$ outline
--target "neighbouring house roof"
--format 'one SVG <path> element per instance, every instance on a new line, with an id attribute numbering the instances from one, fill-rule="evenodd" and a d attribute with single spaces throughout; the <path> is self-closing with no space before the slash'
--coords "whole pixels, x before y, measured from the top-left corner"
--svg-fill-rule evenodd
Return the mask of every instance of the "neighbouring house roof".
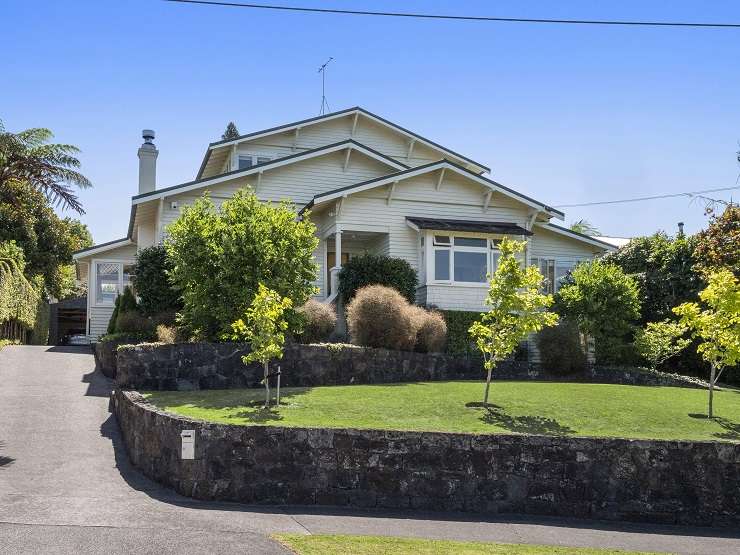
<path id="1" fill-rule="evenodd" d="M 632 239 L 630 238 L 619 237 L 601 236 L 595 236 L 594 238 L 598 240 L 602 241 L 618 248 L 620 248 L 628 244 Z"/>
<path id="2" fill-rule="evenodd" d="M 410 138 L 435 149 L 440 150 L 459 160 L 467 162 L 489 173 L 490 168 L 420 135 L 398 125 L 361 107 L 353 107 L 347 109 L 295 122 L 242 135 L 235 139 L 229 139 L 210 143 L 195 179 L 200 179 L 213 150 L 227 146 L 235 145 L 242 142 L 281 132 L 289 131 L 297 128 L 322 122 L 354 114 L 361 115 L 403 134 Z"/>
<path id="3" fill-rule="evenodd" d="M 77 259 L 89 256 L 124 246 L 131 244 L 133 244 L 129 237 L 119 239 L 100 244 L 73 252 L 73 259 Z"/>
<path id="4" fill-rule="evenodd" d="M 529 236 L 533 233 L 516 224 L 508 222 L 488 222 L 465 220 L 449 219 L 406 217 L 407 222 L 418 229 L 429 229 L 443 231 L 478 232 L 520 235 L 525 235 Z"/>
<path id="5" fill-rule="evenodd" d="M 538 222 L 534 225 L 537 225 L 558 234 L 570 237 L 592 245 L 608 251 L 614 251 L 618 248 L 607 242 L 603 241 L 598 238 L 576 232 L 570 229 L 547 222 Z"/>
<path id="6" fill-rule="evenodd" d="M 292 163 L 349 148 L 359 151 L 398 170 L 408 168 L 408 166 L 380 152 L 352 139 L 348 139 L 339 142 L 275 159 L 243 169 L 239 169 L 215 176 L 183 183 L 176 185 L 133 196 L 132 200 L 134 204 L 199 188 L 205 187 L 239 177 L 258 173 Z"/>
<path id="7" fill-rule="evenodd" d="M 533 208 L 543 211 L 553 217 L 564 219 L 564 213 L 543 203 L 487 178 L 481 176 L 448 160 L 441 160 L 413 168 L 404 169 L 398 172 L 359 183 L 324 192 L 317 195 L 306 205 L 301 209 L 300 214 L 318 204 L 355 193 L 443 169 L 450 170 L 473 180 L 485 187 L 489 188 L 494 192 L 499 192 L 526 204 Z"/>

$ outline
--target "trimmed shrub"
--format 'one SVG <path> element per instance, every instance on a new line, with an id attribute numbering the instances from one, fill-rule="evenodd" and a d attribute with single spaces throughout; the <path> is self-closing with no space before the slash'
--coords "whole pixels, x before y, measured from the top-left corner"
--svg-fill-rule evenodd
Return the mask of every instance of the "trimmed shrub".
<path id="1" fill-rule="evenodd" d="M 144 335 L 153 336 L 154 332 L 154 325 L 150 320 L 136 311 L 119 311 L 119 314 L 117 315 L 115 327 L 116 333 L 140 334 Z"/>
<path id="2" fill-rule="evenodd" d="M 445 311 L 440 311 L 446 322 L 447 332 L 447 343 L 445 351 L 450 354 L 458 354 L 463 355 L 478 354 L 475 345 L 468 331 L 474 322 L 480 317 L 480 313 L 469 311 L 459 311 L 447 310 Z"/>
<path id="3" fill-rule="evenodd" d="M 411 313 L 415 321 L 414 324 L 416 328 L 416 341 L 415 350 L 419 352 L 443 352 L 447 338 L 447 326 L 444 318 L 439 312 L 431 310 L 426 310 L 417 306 L 411 305 L 407 308 Z"/>
<path id="4" fill-rule="evenodd" d="M 576 325 L 566 321 L 562 321 L 557 326 L 546 327 L 536 335 L 537 346 L 539 351 L 541 364 L 544 370 L 554 375 L 568 375 L 585 371 L 587 360 L 581 340 L 579 331 Z"/>
<path id="5" fill-rule="evenodd" d="M 328 304 L 322 303 L 314 299 L 310 299 L 302 306 L 296 310 L 303 320 L 303 325 L 302 332 L 296 336 L 301 343 L 314 343 L 326 341 L 335 329 L 337 317 L 334 308 Z"/>
<path id="6" fill-rule="evenodd" d="M 172 268 L 172 262 L 167 256 L 165 246 L 156 245 L 141 250 L 138 254 L 132 280 L 139 298 L 139 308 L 143 314 L 150 316 L 163 312 L 175 312 L 183 306 L 179 295 L 170 282 L 168 275 Z"/>
<path id="7" fill-rule="evenodd" d="M 368 285 L 381 285 L 393 288 L 397 291 L 411 304 L 415 301 L 416 290 L 418 281 L 416 272 L 406 260 L 385 256 L 370 254 L 364 254 L 351 259 L 342 268 L 339 274 L 339 292 L 347 302 L 351 301 L 359 289 Z"/>
<path id="8" fill-rule="evenodd" d="M 177 343 L 179 339 L 179 335 L 177 327 L 160 324 L 156 326 L 156 331 L 157 341 L 162 343 L 171 344 Z"/>
<path id="9" fill-rule="evenodd" d="M 116 323 L 120 308 L 120 300 L 122 296 L 118 295 L 115 300 L 114 305 L 114 309 L 112 313 L 111 317 L 108 323 L 106 334 L 109 335 L 116 333 Z"/>
<path id="10" fill-rule="evenodd" d="M 138 311 L 138 304 L 135 296 L 131 287 L 130 286 L 126 286 L 123 291 L 120 302 L 119 307 L 119 312 L 133 312 Z"/>
<path id="11" fill-rule="evenodd" d="M 359 345 L 401 350 L 412 350 L 416 342 L 416 334 L 415 319 L 407 301 L 398 291 L 389 287 L 378 285 L 370 285 L 357 290 L 354 297 L 347 307 L 347 321 L 352 342 Z"/>

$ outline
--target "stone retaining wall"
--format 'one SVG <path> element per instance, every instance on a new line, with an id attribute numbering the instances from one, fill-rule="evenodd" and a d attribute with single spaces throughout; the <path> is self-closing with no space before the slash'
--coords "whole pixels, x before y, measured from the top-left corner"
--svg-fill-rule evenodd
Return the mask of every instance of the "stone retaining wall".
<path id="1" fill-rule="evenodd" d="M 250 503 L 323 505 L 530 514 L 697 525 L 740 526 L 740 443 L 655 441 L 507 435 L 489 435 L 223 425 L 195 421 L 165 413 L 148 404 L 137 392 L 115 391 L 113 404 L 132 463 L 149 477 L 185 495 L 201 499 L 236 501 Z M 195 460 L 181 460 L 181 430 L 195 429 Z"/>
<path id="2" fill-rule="evenodd" d="M 475 357 L 387 350 L 337 344 L 312 345 L 292 344 L 285 347 L 283 359 L 279 362 L 282 371 L 281 386 L 311 386 L 475 379 L 482 379 L 484 375 L 481 359 Z M 240 357 L 249 351 L 245 346 L 231 343 L 184 343 L 180 344 L 145 344 L 122 347 L 117 354 L 117 383 L 119 387 L 143 390 L 179 390 L 259 387 L 264 373 L 259 364 L 244 365 Z M 585 375 L 557 376 L 549 374 L 533 363 L 510 360 L 498 365 L 494 373 L 495 380 L 523 380 L 578 381 L 638 385 L 668 385 L 686 387 L 702 387 L 689 378 L 634 369 L 589 368 Z"/>

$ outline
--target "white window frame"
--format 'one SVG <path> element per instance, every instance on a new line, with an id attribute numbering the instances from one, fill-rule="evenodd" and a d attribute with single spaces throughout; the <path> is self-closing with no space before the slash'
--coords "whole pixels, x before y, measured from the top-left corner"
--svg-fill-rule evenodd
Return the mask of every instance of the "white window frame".
<path id="1" fill-rule="evenodd" d="M 548 289 L 543 292 L 551 294 L 556 294 L 560 287 L 557 277 L 559 267 L 567 266 L 569 268 L 573 268 L 578 264 L 591 259 L 585 258 L 572 258 L 531 255 L 529 261 L 529 265 L 535 266 L 541 273 L 542 271 L 540 265 L 541 261 L 553 262 L 553 275 L 554 279 L 552 285 L 552 290 Z M 544 275 L 544 279 L 548 279 L 548 275 Z"/>
<path id="2" fill-rule="evenodd" d="M 255 166 L 259 163 L 263 164 L 273 160 L 274 156 L 269 155 L 265 154 L 249 153 L 237 153 L 235 163 L 235 171 L 240 169 L 239 165 L 241 159 L 251 158 L 252 166 L 251 164 L 250 168 Z M 264 160 L 262 162 L 258 162 L 259 158 Z M 250 169 L 248 168 L 240 168 L 243 169 Z"/>
<path id="3" fill-rule="evenodd" d="M 93 259 L 91 262 L 91 271 L 89 271 L 89 278 L 91 286 L 88 291 L 88 295 L 92 298 L 91 306 L 101 308 L 110 308 L 114 307 L 115 301 L 111 302 L 98 302 L 97 297 L 97 266 L 100 264 L 119 264 L 117 291 L 117 296 L 123 293 L 123 269 L 125 265 L 131 265 L 135 264 L 135 260 L 131 259 Z"/>
<path id="4" fill-rule="evenodd" d="M 429 230 L 425 232 L 426 256 L 426 285 L 440 285 L 479 288 L 489 288 L 488 280 L 481 282 L 455 281 L 454 276 L 454 266 L 455 252 L 465 252 L 486 253 L 486 273 L 488 277 L 495 271 L 494 262 L 496 255 L 501 256 L 496 244 L 501 240 L 501 235 L 467 232 L 435 231 Z M 449 280 L 436 280 L 436 250 L 449 250 Z M 482 239 L 486 239 L 486 247 L 455 246 L 455 237 Z M 434 236 L 445 236 L 450 238 L 449 246 L 435 244 Z"/>

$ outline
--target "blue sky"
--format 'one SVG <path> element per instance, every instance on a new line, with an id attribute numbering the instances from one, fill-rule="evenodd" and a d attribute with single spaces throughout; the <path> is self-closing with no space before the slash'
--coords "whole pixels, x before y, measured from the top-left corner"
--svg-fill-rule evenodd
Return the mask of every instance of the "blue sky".
<path id="1" fill-rule="evenodd" d="M 492 167 L 492 178 L 553 205 L 733 186 L 740 170 L 734 156 L 740 137 L 740 30 L 618 28 L 479 23 L 297 14 L 174 4 L 155 0 L 66 2 L 5 0 L 0 7 L 2 59 L 0 63 L 0 116 L 11 131 L 40 125 L 54 130 L 57 140 L 80 146 L 83 170 L 95 187 L 80 194 L 88 213 L 84 217 L 98 243 L 125 236 L 132 195 L 136 193 L 141 128 L 157 130 L 159 187 L 193 179 L 208 142 L 219 138 L 228 120 L 234 120 L 242 133 L 317 115 L 320 105 L 320 80 L 315 70 L 331 55 L 335 58 L 328 75 L 328 99 L 332 110 L 359 105 Z M 284 4 L 531 17 L 740 21 L 740 2 L 660 1 L 647 2 L 535 1 L 358 1 L 280 0 Z M 586 217 L 608 235 L 631 236 L 663 229 L 673 232 L 679 220 L 692 232 L 706 225 L 701 204 L 679 199 L 610 206 L 566 209 L 567 222 Z M 727 200 L 731 192 L 712 195 Z"/>

